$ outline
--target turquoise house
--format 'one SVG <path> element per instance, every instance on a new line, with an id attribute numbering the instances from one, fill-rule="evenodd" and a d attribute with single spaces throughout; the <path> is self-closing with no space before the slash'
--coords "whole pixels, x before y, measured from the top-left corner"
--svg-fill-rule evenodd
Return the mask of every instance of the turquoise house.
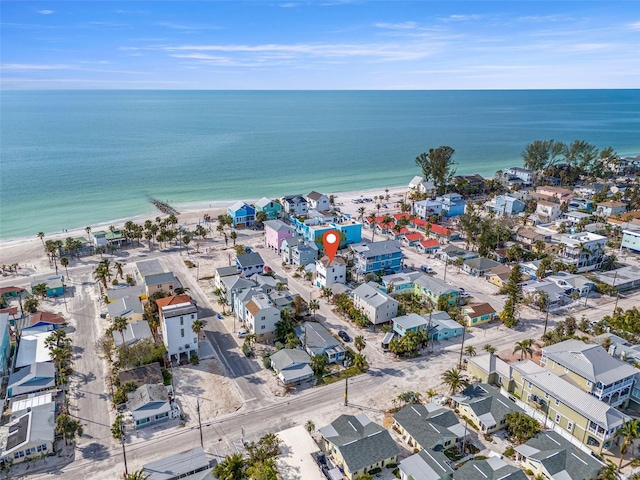
<path id="1" fill-rule="evenodd" d="M 2 375 L 6 375 L 8 369 L 11 347 L 10 337 L 9 332 L 9 313 L 0 313 L 0 371 Z"/>
<path id="2" fill-rule="evenodd" d="M 255 210 L 256 214 L 261 211 L 265 213 L 268 220 L 272 220 L 280 218 L 282 214 L 282 205 L 279 203 L 266 197 L 264 197 L 255 203 Z"/>
<path id="3" fill-rule="evenodd" d="M 255 224 L 255 209 L 251 206 L 243 202 L 237 202 L 232 205 L 228 207 L 228 213 L 231 217 L 233 221 L 233 226 L 237 228 L 244 227 L 249 227 Z"/>
<path id="4" fill-rule="evenodd" d="M 46 294 L 47 297 L 53 297 L 62 296 L 64 293 L 64 277 L 61 275 L 55 275 L 43 279 L 37 280 L 31 283 L 31 293 L 35 295 L 34 289 L 36 285 L 45 283 L 47 287 Z"/>
<path id="5" fill-rule="evenodd" d="M 435 340 L 440 341 L 459 336 L 461 336 L 463 332 L 463 326 L 449 317 L 446 311 L 436 311 L 431 313 L 431 319 L 432 329 L 430 333 L 432 338 Z"/>
<path id="6" fill-rule="evenodd" d="M 348 245 L 362 242 L 362 223 L 349 220 L 341 222 L 336 221 L 327 223 L 322 223 L 318 220 L 312 219 L 306 221 L 302 221 L 294 217 L 290 217 L 291 223 L 295 229 L 296 234 L 301 236 L 309 242 L 315 242 L 317 245 L 322 246 L 322 240 L 324 233 L 330 230 L 335 230 L 339 232 L 341 240 L 340 245 L 340 249 Z"/>

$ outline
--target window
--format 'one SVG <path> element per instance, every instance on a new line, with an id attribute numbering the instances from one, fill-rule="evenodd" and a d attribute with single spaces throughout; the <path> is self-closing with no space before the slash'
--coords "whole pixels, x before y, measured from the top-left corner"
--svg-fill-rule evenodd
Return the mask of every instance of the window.
<path id="1" fill-rule="evenodd" d="M 265 327 L 267 326 L 263 325 L 261 326 L 261 330 L 263 330 L 267 328 Z"/>
<path id="2" fill-rule="evenodd" d="M 570 433 L 572 431 L 574 423 L 570 421 L 568 421 L 567 425 L 567 429 Z"/>
<path id="3" fill-rule="evenodd" d="M 588 387 L 590 388 L 594 385 L 593 384 L 591 381 L 587 380 L 587 382 L 586 382 Z"/>
<path id="4" fill-rule="evenodd" d="M 195 319 L 195 315 L 193 313 L 191 316 L 191 319 Z"/>
<path id="5" fill-rule="evenodd" d="M 569 370 L 566 366 L 564 369 L 564 373 L 568 373 Z"/>
<path id="6" fill-rule="evenodd" d="M 195 344 L 197 344 L 197 338 L 194 337 L 193 342 Z"/>
<path id="7" fill-rule="evenodd" d="M 549 393 L 545 392 L 544 397 L 544 398 L 548 400 L 549 398 Z"/>
<path id="8" fill-rule="evenodd" d="M 532 389 L 532 382 L 528 382 L 528 389 Z"/>
<path id="9" fill-rule="evenodd" d="M 182 317 L 180 317 L 180 325 L 184 325 L 184 318 Z"/>
<path id="10" fill-rule="evenodd" d="M 181 331 L 181 337 L 184 337 L 185 335 L 185 330 L 183 329 L 179 330 Z"/>
<path id="11" fill-rule="evenodd" d="M 561 414 L 557 413 L 556 412 L 555 418 L 555 422 L 558 423 L 559 423 L 562 417 Z"/>
<path id="12" fill-rule="evenodd" d="M 560 405 L 559 399 L 557 397 L 555 400 L 555 405 L 558 406 Z"/>

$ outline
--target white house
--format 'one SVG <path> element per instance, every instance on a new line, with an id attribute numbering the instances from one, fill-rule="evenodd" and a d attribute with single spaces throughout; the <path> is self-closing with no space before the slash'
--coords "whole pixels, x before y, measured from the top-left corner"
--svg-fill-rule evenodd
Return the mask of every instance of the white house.
<path id="1" fill-rule="evenodd" d="M 560 217 L 562 213 L 560 204 L 547 201 L 543 200 L 538 200 L 536 210 L 535 212 L 542 222 L 550 222 L 555 220 Z"/>
<path id="2" fill-rule="evenodd" d="M 333 261 L 330 262 L 328 256 L 324 256 L 316 262 L 316 285 L 320 288 L 324 287 L 328 288 L 332 285 L 337 283 L 344 284 L 346 283 L 346 263 L 344 259 L 340 257 L 334 257 Z"/>
<path id="3" fill-rule="evenodd" d="M 171 407 L 167 391 L 163 384 L 147 384 L 140 387 L 133 392 L 128 394 L 128 407 L 132 415 L 136 428 L 169 419 Z"/>
<path id="4" fill-rule="evenodd" d="M 597 203 L 597 213 L 602 216 L 606 217 L 615 215 L 625 213 L 627 209 L 627 203 L 623 202 L 612 201 Z"/>
<path id="5" fill-rule="evenodd" d="M 384 293 L 377 288 L 377 284 L 373 282 L 361 285 L 353 291 L 353 298 L 355 307 L 362 311 L 373 324 L 380 324 L 390 321 L 397 316 L 398 302 L 389 295 Z"/>
<path id="6" fill-rule="evenodd" d="M 300 216 L 305 216 L 309 209 L 308 201 L 301 195 L 283 196 L 282 202 L 284 209 L 285 213 L 289 215 Z"/>
<path id="7" fill-rule="evenodd" d="M 432 195 L 435 191 L 435 184 L 431 181 L 425 181 L 422 176 L 415 176 L 410 182 L 408 186 L 408 192 L 417 192 L 423 194 Z"/>
<path id="8" fill-rule="evenodd" d="M 558 253 L 559 260 L 564 263 L 577 266 L 579 272 L 595 269 L 599 266 L 603 259 L 607 239 L 603 236 L 588 232 L 581 232 L 562 236 L 560 242 L 566 246 Z"/>
<path id="9" fill-rule="evenodd" d="M 621 246 L 621 248 L 626 248 L 633 251 L 640 252 L 640 230 L 627 229 L 623 231 L 623 236 Z"/>
<path id="10" fill-rule="evenodd" d="M 197 308 L 192 302 L 188 295 L 179 295 L 159 299 L 156 301 L 158 308 L 161 322 L 163 339 L 170 361 L 178 363 L 189 360 L 193 355 L 197 355 L 198 351 L 198 337 L 191 327 L 198 316 Z"/>
<path id="11" fill-rule="evenodd" d="M 250 331 L 256 335 L 258 340 L 261 341 L 271 338 L 275 330 L 275 326 L 280 320 L 280 312 L 273 304 L 267 295 L 263 293 L 256 293 L 245 306 L 245 321 Z"/>
<path id="12" fill-rule="evenodd" d="M 330 210 L 330 198 L 326 195 L 315 191 L 311 191 L 306 197 L 309 209 L 315 210 L 319 212 L 322 212 Z"/>
<path id="13" fill-rule="evenodd" d="M 512 167 L 507 169 L 505 173 L 509 176 L 517 177 L 524 182 L 522 183 L 528 184 L 528 185 L 532 184 L 535 178 L 535 171 L 519 167 Z"/>

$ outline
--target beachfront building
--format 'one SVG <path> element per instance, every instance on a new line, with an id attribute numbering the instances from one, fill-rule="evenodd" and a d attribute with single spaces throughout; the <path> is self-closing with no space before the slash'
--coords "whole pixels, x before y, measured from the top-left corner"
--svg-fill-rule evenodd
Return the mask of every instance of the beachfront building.
<path id="1" fill-rule="evenodd" d="M 445 212 L 444 217 L 452 217 L 461 215 L 464 213 L 466 206 L 466 202 L 463 198 L 459 193 L 448 193 L 435 199 L 441 203 L 442 209 Z"/>
<path id="2" fill-rule="evenodd" d="M 563 235 L 560 241 L 565 246 L 557 253 L 557 258 L 562 262 L 569 265 L 575 265 L 578 272 L 592 270 L 598 268 L 603 260 L 607 238 L 603 236 L 588 232 L 582 232 L 573 234 Z"/>
<path id="3" fill-rule="evenodd" d="M 293 227 L 280 220 L 271 220 L 264 222 L 265 240 L 265 247 L 269 248 L 279 253 L 283 241 L 287 238 L 293 237 L 294 233 Z"/>
<path id="4" fill-rule="evenodd" d="M 469 327 L 482 325 L 498 318 L 498 314 L 490 304 L 485 302 L 486 303 L 476 303 L 467 305 L 462 307 L 462 311 L 465 324 Z"/>
<path id="5" fill-rule="evenodd" d="M 328 256 L 324 256 L 316 262 L 316 285 L 320 288 L 329 288 L 333 285 L 338 283 L 341 284 L 345 284 L 346 282 L 347 269 L 346 262 L 342 257 L 334 257 L 333 261 L 330 261 Z"/>
<path id="6" fill-rule="evenodd" d="M 435 185 L 432 181 L 428 180 L 424 180 L 423 176 L 415 176 L 410 182 L 408 186 L 408 194 L 417 193 L 423 195 L 431 195 L 436 191 Z"/>
<path id="7" fill-rule="evenodd" d="M 536 172 L 532 170 L 519 167 L 511 167 L 505 171 L 505 175 L 515 177 L 521 180 L 526 185 L 531 185 L 534 181 L 536 176 Z"/>
<path id="8" fill-rule="evenodd" d="M 417 216 L 422 219 L 428 219 L 433 216 L 444 216 L 444 209 L 441 201 L 433 199 L 428 199 L 420 201 L 414 202 L 413 207 L 413 213 Z"/>
<path id="9" fill-rule="evenodd" d="M 403 440 L 411 448 L 442 451 L 461 444 L 465 434 L 465 426 L 459 420 L 452 410 L 447 409 L 435 403 L 426 403 L 424 404 L 407 405 L 393 415 L 393 425 L 398 431 Z"/>
<path id="10" fill-rule="evenodd" d="M 618 214 L 622 214 L 626 212 L 628 204 L 624 202 L 614 201 L 608 201 L 606 202 L 598 203 L 596 206 L 596 213 L 601 216 L 606 217 L 613 216 Z"/>
<path id="11" fill-rule="evenodd" d="M 381 426 L 373 422 L 364 414 L 356 415 L 342 415 L 328 425 L 323 427 L 318 430 L 324 442 L 325 449 L 336 463 L 341 466 L 344 471 L 344 477 L 349 480 L 353 480 L 375 468 L 382 468 L 391 463 L 395 464 L 400 451 L 398 446 L 392 438 L 388 431 Z"/>
<path id="12" fill-rule="evenodd" d="M 309 209 L 309 206 L 306 198 L 301 195 L 291 195 L 283 197 L 281 201 L 283 205 L 284 213 L 289 216 L 296 217 L 306 216 Z"/>
<path id="13" fill-rule="evenodd" d="M 474 383 L 465 388 L 462 392 L 451 397 L 452 408 L 457 408 L 460 412 L 460 416 L 466 416 L 482 433 L 487 434 L 504 428 L 506 423 L 505 417 L 508 413 L 517 412 L 523 412 L 523 410 L 489 385 L 482 383 Z"/>
<path id="14" fill-rule="evenodd" d="M 310 210 L 314 210 L 320 212 L 325 212 L 331 209 L 330 199 L 329 196 L 315 191 L 312 191 L 305 197 L 307 201 Z"/>
<path id="15" fill-rule="evenodd" d="M 496 214 L 509 216 L 518 214 L 524 211 L 525 205 L 522 201 L 514 196 L 505 194 L 496 196 L 495 198 L 485 203 L 485 209 L 495 212 Z"/>
<path id="16" fill-rule="evenodd" d="M 255 221 L 255 208 L 251 206 L 244 202 L 239 201 L 235 203 L 228 207 L 227 212 L 231 217 L 235 228 L 248 227 L 254 225 Z"/>
<path id="17" fill-rule="evenodd" d="M 621 245 L 621 249 L 624 248 L 631 250 L 635 252 L 640 252 L 640 228 L 638 229 L 627 229 L 623 231 L 623 235 Z"/>
<path id="18" fill-rule="evenodd" d="M 47 277 L 35 280 L 31 284 L 31 293 L 35 294 L 34 288 L 40 284 L 45 284 L 46 288 L 46 297 L 53 297 L 62 296 L 64 293 L 64 277 L 61 275 L 53 275 Z"/>
<path id="19" fill-rule="evenodd" d="M 636 375 L 639 371 L 629 364 L 610 355 L 602 346 L 595 344 L 587 344 L 581 341 L 571 339 L 543 348 L 540 364 L 549 370 L 561 375 L 586 392 L 603 401 L 613 406 L 627 405 Z"/>
<path id="20" fill-rule="evenodd" d="M 291 225 L 295 230 L 295 234 L 300 236 L 309 243 L 314 243 L 322 248 L 322 239 L 325 233 L 330 230 L 334 230 L 338 232 L 340 239 L 340 248 L 353 244 L 358 243 L 362 241 L 362 225 L 361 223 L 346 217 L 317 217 L 306 219 L 291 218 Z"/>
<path id="21" fill-rule="evenodd" d="M 273 304 L 269 297 L 263 293 L 257 293 L 252 296 L 250 300 L 246 303 L 244 316 L 245 324 L 249 331 L 255 334 L 258 341 L 262 342 L 271 339 L 275 330 L 276 323 L 280 322 L 280 312 Z"/>
<path id="22" fill-rule="evenodd" d="M 596 195 L 604 191 L 609 189 L 609 186 L 606 184 L 598 182 L 594 182 L 592 183 L 575 187 L 574 192 L 578 195 L 583 196 L 587 198 L 591 198 Z"/>
<path id="23" fill-rule="evenodd" d="M 525 470 L 531 470 L 533 474 L 548 479 L 579 480 L 596 480 L 603 466 L 598 460 L 591 455 L 578 448 L 561 435 L 550 430 L 540 432 L 525 443 L 515 447 L 516 455 L 516 461 L 520 463 Z"/>
<path id="24" fill-rule="evenodd" d="M 384 272 L 386 273 L 399 271 L 402 267 L 402 251 L 399 242 L 395 240 L 389 240 L 380 242 L 362 243 L 350 246 L 354 255 L 354 260 L 357 274 L 365 274 L 373 272 Z"/>
<path id="25" fill-rule="evenodd" d="M 325 355 L 329 363 L 333 363 L 344 360 L 346 356 L 346 350 L 340 341 L 327 330 L 324 326 L 317 322 L 305 322 L 295 328 L 295 335 L 300 342 L 303 348 L 310 356 L 321 355 Z"/>
<path id="26" fill-rule="evenodd" d="M 250 253 L 241 254 L 236 256 L 236 265 L 240 272 L 240 276 L 247 278 L 253 275 L 263 273 L 265 263 L 259 253 L 254 252 Z"/>
<path id="27" fill-rule="evenodd" d="M 163 341 L 167 351 L 167 356 L 172 363 L 181 363 L 189 361 L 192 356 L 198 354 L 198 339 L 192 328 L 194 322 L 198 317 L 197 307 L 192 303 L 191 298 L 187 295 L 178 295 L 159 299 L 156 301 L 160 317 Z"/>
<path id="28" fill-rule="evenodd" d="M 574 437 L 582 443 L 600 452 L 611 447 L 615 433 L 629 418 L 618 410 L 579 388 L 570 381 L 560 377 L 550 370 L 540 366 L 530 360 L 525 360 L 511 365 L 511 381 L 508 388 L 513 397 L 522 406 L 527 408 L 527 412 L 541 422 L 550 423 L 554 430 L 560 429 Z"/>
<path id="29" fill-rule="evenodd" d="M 375 325 L 388 322 L 397 316 L 398 303 L 394 298 L 380 290 L 377 283 L 372 282 L 360 285 L 352 293 L 355 307 L 362 311 L 366 315 L 370 322 Z"/>
<path id="30" fill-rule="evenodd" d="M 4 312 L 0 314 L 0 375 L 5 375 L 8 371 L 9 361 L 11 353 L 11 340 L 9 330 L 9 314 Z"/>
<path id="31" fill-rule="evenodd" d="M 268 198 L 264 197 L 259 200 L 254 204 L 256 216 L 258 212 L 264 212 L 268 220 L 272 220 L 280 218 L 282 214 L 282 205 L 276 201 Z"/>

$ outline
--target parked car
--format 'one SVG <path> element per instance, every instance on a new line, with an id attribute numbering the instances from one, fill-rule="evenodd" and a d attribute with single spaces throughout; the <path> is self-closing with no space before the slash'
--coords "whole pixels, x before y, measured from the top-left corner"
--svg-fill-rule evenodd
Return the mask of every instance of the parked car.
<path id="1" fill-rule="evenodd" d="M 431 274 L 435 273 L 434 269 L 430 267 L 427 265 L 424 264 L 420 267 L 422 271 L 426 273 Z"/>
<path id="2" fill-rule="evenodd" d="M 263 268 L 263 272 L 266 274 L 274 272 L 273 271 L 273 269 L 267 265 L 266 264 Z"/>
<path id="3" fill-rule="evenodd" d="M 246 337 L 249 333 L 247 330 L 242 329 L 237 331 L 237 337 L 240 338 Z"/>
<path id="4" fill-rule="evenodd" d="M 338 335 L 342 340 L 346 342 L 350 342 L 351 340 L 351 339 L 348 334 L 344 331 L 340 330 L 338 333 Z"/>

